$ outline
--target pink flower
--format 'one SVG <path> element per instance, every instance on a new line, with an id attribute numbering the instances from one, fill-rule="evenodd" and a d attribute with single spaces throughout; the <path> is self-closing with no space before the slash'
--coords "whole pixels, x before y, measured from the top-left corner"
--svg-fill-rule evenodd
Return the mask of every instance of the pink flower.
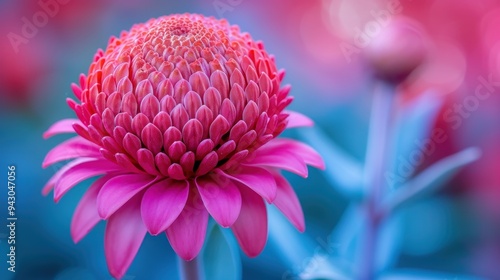
<path id="1" fill-rule="evenodd" d="M 53 189 L 56 202 L 70 189 L 85 179 L 100 176 L 88 189 L 75 211 L 71 225 L 71 236 L 77 243 L 102 219 L 107 220 L 105 236 L 105 252 L 109 270 L 114 277 L 122 277 L 139 249 L 146 232 L 155 235 L 165 232 L 172 247 L 179 256 L 186 260 L 195 258 L 203 245 L 209 214 L 223 227 L 231 227 L 244 252 L 252 258 L 261 252 L 267 240 L 267 218 L 265 202 L 275 204 L 299 231 L 304 231 L 305 227 L 301 206 L 291 186 L 280 173 L 280 168 L 307 177 L 307 165 L 324 168 L 322 158 L 309 146 L 293 140 L 275 138 L 287 128 L 313 124 L 308 118 L 297 113 L 283 111 L 292 100 L 288 94 L 291 87 L 281 85 L 285 71 L 278 71 L 273 57 L 266 52 L 262 43 L 253 41 L 249 34 L 240 32 L 238 26 L 230 26 L 226 21 L 197 15 L 186 14 L 161 17 L 133 27 L 118 38 L 111 37 L 106 51 L 98 51 L 87 75 L 80 78 L 80 86 L 73 84 L 72 88 L 79 101 L 67 100 L 79 119 L 65 119 L 55 123 L 43 136 L 47 138 L 55 134 L 77 132 L 77 136 L 62 143 L 49 152 L 43 163 L 45 167 L 60 161 L 73 159 L 56 173 L 42 190 L 45 195 Z"/>

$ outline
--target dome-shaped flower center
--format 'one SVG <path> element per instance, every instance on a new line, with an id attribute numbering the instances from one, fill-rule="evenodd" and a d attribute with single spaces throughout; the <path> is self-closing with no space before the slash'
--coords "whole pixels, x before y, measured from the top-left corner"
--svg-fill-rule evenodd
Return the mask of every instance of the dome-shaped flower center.
<path id="1" fill-rule="evenodd" d="M 104 157 L 131 170 L 180 180 L 206 174 L 215 168 L 230 169 L 251 156 L 253 151 L 277 136 L 285 129 L 287 115 L 281 112 L 292 100 L 288 95 L 289 87 L 280 87 L 284 72 L 277 70 L 273 57 L 268 55 L 260 42 L 254 42 L 248 33 L 241 33 L 237 26 L 230 26 L 226 21 L 195 15 L 174 15 L 151 20 L 144 24 L 136 25 L 128 32 L 123 32 L 119 38 L 111 38 L 107 50 L 98 52 L 87 76 L 82 76 L 79 87 L 74 87 L 75 94 L 81 102 L 68 101 L 84 126 L 75 125 L 77 133 L 102 147 L 101 152 Z"/>

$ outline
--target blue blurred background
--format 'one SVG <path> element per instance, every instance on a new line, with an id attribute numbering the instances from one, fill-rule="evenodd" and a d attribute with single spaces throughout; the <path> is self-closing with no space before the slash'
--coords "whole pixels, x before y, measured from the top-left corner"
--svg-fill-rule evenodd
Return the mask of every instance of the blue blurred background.
<path id="1" fill-rule="evenodd" d="M 35 14 L 43 10 L 38 1 L 2 0 L 0 4 L 0 167 L 0 180 L 7 181 L 7 166 L 13 164 L 17 167 L 16 208 L 16 273 L 7 272 L 8 229 L 0 224 L 0 279 L 111 279 L 106 267 L 103 246 L 104 223 L 100 224 L 77 245 L 71 241 L 69 230 L 72 213 L 89 182 L 78 185 L 56 205 L 51 198 L 41 196 L 41 188 L 60 166 L 40 168 L 45 154 L 65 137 L 62 135 L 44 141 L 41 134 L 56 120 L 73 116 L 64 99 L 72 96 L 70 83 L 77 82 L 80 72 L 85 74 L 97 48 L 105 48 L 109 37 L 129 28 L 134 24 L 162 15 L 187 12 L 225 18 L 264 43 L 268 51 L 276 56 L 278 66 L 287 70 L 285 82 L 290 83 L 295 100 L 290 108 L 310 116 L 322 133 L 320 142 L 327 147 L 337 147 L 354 161 L 363 162 L 369 123 L 373 82 L 359 52 L 346 56 L 340 46 L 353 40 L 391 4 L 399 7 L 391 16 L 407 16 L 419 22 L 427 34 L 432 57 L 400 87 L 401 95 L 397 109 L 403 114 L 427 92 L 432 91 L 423 107 L 435 107 L 435 117 L 419 118 L 403 127 L 401 134 L 422 130 L 421 134 L 409 139 L 410 151 L 414 139 L 424 139 L 433 128 L 442 128 L 450 137 L 416 168 L 420 169 L 469 145 L 482 148 L 483 158 L 464 169 L 439 190 L 406 205 L 389 221 L 387 238 L 395 244 L 382 271 L 387 271 L 386 279 L 411 279 L 437 273 L 436 279 L 464 279 L 462 275 L 487 279 L 500 279 L 500 158 L 500 98 L 494 87 L 490 97 L 468 112 L 460 125 L 453 126 L 446 117 L 456 104 L 463 104 L 481 82 L 480 76 L 496 82 L 500 60 L 500 5 L 498 1 L 404 0 L 397 1 L 339 0 L 258 0 L 181 1 L 165 0 L 86 0 L 47 1 L 58 4 L 57 9 L 26 41 L 12 43 L 12 33 L 22 35 L 23 18 L 32 21 Z M 343 188 L 328 174 L 342 167 L 328 165 L 325 172 L 311 169 L 309 179 L 287 174 L 299 197 L 306 217 L 307 232 L 300 234 L 280 215 L 270 210 L 270 231 L 267 246 L 260 256 L 251 260 L 238 251 L 232 251 L 232 258 L 241 264 L 242 279 L 298 279 L 296 275 L 328 271 L 323 278 L 335 279 L 333 271 L 346 266 L 342 238 L 360 220 L 350 205 L 358 199 L 354 191 Z M 176 257 L 165 238 L 148 236 L 124 279 L 174 279 L 178 277 Z M 7 189 L 3 183 L 0 196 L 0 221 L 7 221 Z M 285 134 L 305 141 L 316 132 L 299 129 Z M 202 256 L 209 259 L 215 249 L 207 245 Z M 222 232 L 229 245 L 234 243 L 232 235 Z M 337 156 L 324 154 L 326 158 Z"/>

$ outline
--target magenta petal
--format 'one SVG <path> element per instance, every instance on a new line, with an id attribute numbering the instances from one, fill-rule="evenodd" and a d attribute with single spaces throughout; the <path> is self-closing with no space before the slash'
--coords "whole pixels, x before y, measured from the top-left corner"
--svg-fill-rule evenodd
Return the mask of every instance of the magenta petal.
<path id="1" fill-rule="evenodd" d="M 153 176 L 141 174 L 128 174 L 124 175 L 120 175 L 113 178 L 106 182 L 100 191 L 97 197 L 97 204 L 99 216 L 103 219 L 107 219 L 135 195 L 140 191 L 153 183 L 155 178 Z"/>
<path id="2" fill-rule="evenodd" d="M 183 211 L 179 216 L 166 231 L 168 239 L 174 251 L 182 258 L 188 261 L 194 259 L 199 253 L 204 243 L 208 221 L 208 213 L 203 205 L 202 201 L 200 200 L 198 192 L 191 188 L 192 190 L 189 195 L 188 201 Z"/>
<path id="3" fill-rule="evenodd" d="M 279 149 L 275 149 L 271 151 L 263 151 L 257 150 L 255 157 L 251 159 L 251 161 L 244 163 L 246 164 L 258 166 L 267 166 L 281 169 L 289 171 L 299 175 L 305 178 L 308 176 L 308 171 L 307 166 L 302 158 L 301 158 L 287 150 Z"/>
<path id="4" fill-rule="evenodd" d="M 261 153 L 271 153 L 276 150 L 281 151 L 287 151 L 294 154 L 299 157 L 303 159 L 306 164 L 321 169 L 325 169 L 325 164 L 321 156 L 314 149 L 307 145 L 301 142 L 294 140 L 283 138 L 276 138 L 257 150 Z"/>
<path id="5" fill-rule="evenodd" d="M 76 119 L 64 119 L 55 123 L 51 126 L 50 126 L 48 130 L 44 132 L 43 137 L 45 139 L 49 138 L 55 135 L 65 133 L 74 133 L 75 131 L 72 124 L 76 123 L 81 124 L 80 120 Z"/>
<path id="6" fill-rule="evenodd" d="M 292 141 L 294 142 L 293 149 L 294 150 L 296 151 L 298 155 L 302 157 L 306 163 L 307 164 L 314 167 L 324 170 L 325 168 L 325 164 L 320 154 L 316 152 L 313 148 L 303 143 L 296 141 Z"/>
<path id="7" fill-rule="evenodd" d="M 248 188 L 242 186 L 240 189 L 243 200 L 240 215 L 232 227 L 231 227 L 243 251 L 250 257 L 255 257 L 262 251 L 266 243 L 268 231 L 267 218 L 267 212 L 265 204 L 262 198 L 257 194 Z"/>
<path id="8" fill-rule="evenodd" d="M 189 195 L 189 185 L 187 181 L 177 181 L 169 179 L 154 183 L 148 188 L 143 197 L 141 205 L 141 212 L 143 220 L 148 230 L 152 235 L 156 235 L 166 230 L 175 220 L 183 210 Z"/>
<path id="9" fill-rule="evenodd" d="M 282 175 L 277 172 L 273 172 L 277 185 L 277 194 L 276 198 L 273 203 L 287 218 L 300 232 L 305 232 L 305 223 L 303 211 L 299 201 L 296 194 L 291 186 L 287 180 Z"/>
<path id="10" fill-rule="evenodd" d="M 76 243 L 80 241 L 101 219 L 98 214 L 97 209 L 97 203 L 96 205 L 97 196 L 104 183 L 114 175 L 105 175 L 94 182 L 85 193 L 81 199 L 74 213 L 71 224 L 71 235 L 74 242 Z"/>
<path id="11" fill-rule="evenodd" d="M 49 180 L 43 188 L 42 191 L 42 195 L 46 195 L 53 189 L 55 184 L 59 181 L 62 175 L 68 170 L 76 166 L 86 162 L 96 160 L 93 158 L 79 158 L 70 162 L 65 165 L 54 174 Z"/>
<path id="12" fill-rule="evenodd" d="M 241 195 L 235 183 L 229 178 L 217 174 L 213 174 L 209 176 L 198 177 L 196 180 L 197 187 L 206 208 L 213 218 L 223 227 L 229 227 L 235 222 L 240 212 L 241 206 Z"/>
<path id="13" fill-rule="evenodd" d="M 131 199 L 110 217 L 106 226 L 104 243 L 106 259 L 109 271 L 112 276 L 118 279 L 123 277 L 133 260 L 139 249 L 147 231 L 142 221 L 140 210 L 141 196 L 137 196 Z"/>
<path id="14" fill-rule="evenodd" d="M 270 203 L 274 200 L 276 196 L 277 188 L 276 183 L 274 178 L 270 172 L 262 168 L 251 166 L 241 165 L 241 167 L 238 171 L 229 173 L 225 173 L 221 171 L 215 171 L 218 173 L 222 174 L 239 182 L 247 186 L 254 191 L 266 199 L 266 201 Z"/>
<path id="15" fill-rule="evenodd" d="M 100 157 L 99 147 L 96 145 L 86 140 L 81 137 L 74 137 L 60 144 L 51 150 L 46 156 L 42 164 L 42 167 L 45 168 L 48 166 L 61 161 L 79 157 Z"/>
<path id="16" fill-rule="evenodd" d="M 304 115 L 300 113 L 293 111 L 284 111 L 282 112 L 289 115 L 287 119 L 288 120 L 287 127 L 288 128 L 311 126 L 315 125 L 314 124 L 314 123 L 311 119 Z"/>
<path id="17" fill-rule="evenodd" d="M 93 160 L 84 162 L 78 165 L 73 166 L 65 171 L 60 178 L 56 183 L 54 187 L 54 199 L 57 203 L 64 194 L 77 184 L 87 179 L 110 172 L 119 170 L 121 168 L 113 163 L 107 160 L 103 159 L 95 159 Z"/>

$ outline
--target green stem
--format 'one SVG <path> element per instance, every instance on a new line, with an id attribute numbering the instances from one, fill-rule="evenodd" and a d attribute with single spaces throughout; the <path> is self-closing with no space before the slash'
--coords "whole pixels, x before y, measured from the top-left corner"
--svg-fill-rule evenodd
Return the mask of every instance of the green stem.
<path id="1" fill-rule="evenodd" d="M 202 280 L 201 273 L 200 264 L 197 257 L 190 261 L 186 261 L 178 256 L 178 262 L 180 275 L 180 279 L 183 280 Z"/>

